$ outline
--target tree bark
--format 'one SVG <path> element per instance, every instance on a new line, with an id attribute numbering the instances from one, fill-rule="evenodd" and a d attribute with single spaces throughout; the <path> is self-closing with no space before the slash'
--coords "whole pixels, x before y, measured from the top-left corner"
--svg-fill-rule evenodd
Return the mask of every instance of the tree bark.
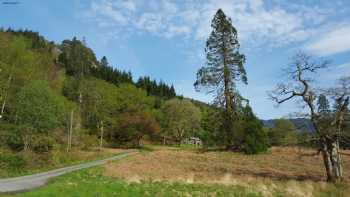
<path id="1" fill-rule="evenodd" d="M 322 146 L 321 150 L 323 158 L 323 160 L 326 172 L 327 180 L 327 181 L 331 181 L 333 180 L 333 176 L 332 173 L 333 175 L 332 171 L 333 173 L 332 164 L 330 158 L 329 152 L 327 146 L 325 142 L 323 142 L 321 146 Z"/>
<path id="2" fill-rule="evenodd" d="M 343 169 L 340 152 L 339 146 L 339 142 L 337 141 L 328 142 L 323 140 L 322 145 L 322 154 L 325 168 L 327 177 L 327 181 L 332 182 L 338 182 L 342 180 L 343 178 Z"/>
<path id="3" fill-rule="evenodd" d="M 69 152 L 71 148 L 72 140 L 73 125 L 73 121 L 74 111 L 73 109 L 70 114 L 70 124 L 68 134 L 68 141 L 67 148 L 67 152 Z"/>
<path id="4" fill-rule="evenodd" d="M 6 96 L 8 95 L 5 95 L 4 98 L 2 105 L 0 117 L 1 119 L 3 116 L 3 115 L 6 103 Z"/>
<path id="5" fill-rule="evenodd" d="M 234 111 L 232 97 L 232 91 L 230 86 L 231 78 L 230 72 L 227 64 L 227 52 L 226 37 L 224 32 L 221 37 L 222 41 L 222 50 L 223 54 L 222 55 L 223 65 L 224 88 L 225 108 L 225 112 L 224 116 L 225 120 L 225 128 L 227 140 L 226 148 L 228 149 L 233 146 L 232 126 L 233 118 L 233 113 Z"/>
<path id="6" fill-rule="evenodd" d="M 330 159 L 332 164 L 333 174 L 333 181 L 341 181 L 342 179 L 342 171 L 343 171 L 342 167 L 341 158 L 339 150 L 339 144 L 337 141 L 330 143 Z"/>
<path id="7" fill-rule="evenodd" d="M 328 63 L 327 61 L 319 63 L 310 62 L 310 57 L 302 53 L 297 55 L 292 70 L 287 73 L 303 87 L 301 89 L 297 89 L 284 84 L 279 85 L 275 93 L 276 96 L 272 95 L 271 98 L 280 104 L 295 97 L 301 97 L 310 110 L 310 118 L 319 139 L 320 152 L 322 153 L 323 161 L 327 177 L 327 181 L 336 182 L 342 180 L 343 172 L 342 164 L 339 145 L 339 137 L 341 133 L 345 113 L 349 104 L 349 97 L 345 97 L 347 93 L 344 93 L 337 98 L 339 102 L 339 108 L 336 112 L 335 120 L 329 125 L 331 127 L 326 129 L 321 127 L 320 122 L 322 119 L 322 114 L 316 112 L 315 100 L 317 96 L 309 85 L 309 80 L 303 77 L 303 73 L 313 73 L 318 69 L 326 67 Z"/>
<path id="8" fill-rule="evenodd" d="M 30 138 L 28 134 L 25 134 L 23 141 L 24 142 L 24 146 L 23 150 L 26 152 L 29 150 Z"/>
<path id="9" fill-rule="evenodd" d="M 100 145 L 99 149 L 102 150 L 103 144 L 103 140 L 104 130 L 103 121 L 101 121 L 100 130 L 101 131 L 100 136 Z"/>
<path id="10" fill-rule="evenodd" d="M 6 101 L 8 93 L 11 83 L 12 77 L 12 72 L 9 76 L 8 81 L 8 85 L 7 90 L 4 91 L 6 91 L 2 105 L 1 110 L 0 119 L 4 117 L 3 116 L 6 104 Z"/>

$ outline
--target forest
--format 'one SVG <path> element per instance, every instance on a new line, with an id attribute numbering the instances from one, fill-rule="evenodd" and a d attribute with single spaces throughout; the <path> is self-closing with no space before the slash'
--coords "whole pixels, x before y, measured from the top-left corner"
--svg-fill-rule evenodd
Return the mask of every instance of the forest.
<path id="1" fill-rule="evenodd" d="M 281 104 L 295 98 L 304 103 L 307 111 L 302 120 L 313 127 L 312 131 L 306 131 L 288 119 L 276 119 L 268 126 L 256 116 L 249 102 L 237 89 L 237 84 L 248 84 L 249 77 L 245 70 L 246 56 L 240 53 L 237 31 L 222 10 L 218 10 L 212 21 L 212 31 L 207 41 L 205 50 L 207 59 L 206 65 L 198 70 L 194 87 L 198 91 L 216 94 L 212 103 L 205 103 L 177 94 L 174 85 L 155 80 L 150 76 L 142 76 L 137 79 L 133 78 L 132 71 L 119 70 L 117 65 L 111 65 L 105 55 L 99 59 L 83 39 L 73 38 L 57 43 L 48 40 L 38 33 L 30 30 L 0 29 L 0 101 L 1 107 L 0 122 L 0 176 L 6 177 L 25 173 L 38 166 L 65 164 L 67 155 L 80 150 L 98 151 L 105 147 L 114 148 L 141 148 L 148 144 L 180 147 L 190 138 L 200 138 L 202 150 L 222 150 L 247 154 L 263 154 L 268 152 L 272 146 L 295 146 L 316 148 L 323 157 L 328 181 L 340 181 L 343 177 L 343 171 L 340 150 L 350 148 L 349 115 L 348 111 L 350 88 L 350 76 L 340 78 L 336 87 L 319 90 L 310 83 L 312 74 L 328 66 L 328 61 L 320 61 L 302 52 L 296 54 L 286 72 L 291 83 L 280 83 L 268 94 L 273 103 Z"/>

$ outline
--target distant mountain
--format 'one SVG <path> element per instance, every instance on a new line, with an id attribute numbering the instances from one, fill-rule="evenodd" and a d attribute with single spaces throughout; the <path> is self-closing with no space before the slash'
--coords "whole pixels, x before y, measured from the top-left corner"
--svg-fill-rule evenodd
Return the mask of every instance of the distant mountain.
<path id="1" fill-rule="evenodd" d="M 311 121 L 309 119 L 303 118 L 297 118 L 293 119 L 289 119 L 287 120 L 291 121 L 300 132 L 308 132 L 306 133 L 314 132 L 314 128 Z M 262 120 L 263 123 L 265 127 L 272 128 L 274 127 L 274 121 L 277 119 L 272 119 L 268 120 Z"/>

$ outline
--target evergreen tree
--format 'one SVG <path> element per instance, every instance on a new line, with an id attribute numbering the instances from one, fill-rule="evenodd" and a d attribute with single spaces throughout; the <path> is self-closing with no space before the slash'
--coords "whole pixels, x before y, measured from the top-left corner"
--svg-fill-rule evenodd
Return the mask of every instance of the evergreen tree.
<path id="1" fill-rule="evenodd" d="M 173 86 L 169 86 L 161 80 L 159 83 L 155 80 L 151 80 L 150 77 L 146 76 L 139 78 L 136 84 L 136 86 L 145 90 L 146 90 L 147 94 L 150 95 L 156 96 L 168 99 L 172 98 L 176 96 L 175 88 Z"/>
<path id="2" fill-rule="evenodd" d="M 29 46 L 33 49 L 40 49 L 48 47 L 50 44 L 49 42 L 45 40 L 45 38 L 38 33 L 30 30 L 24 29 L 26 30 L 19 29 L 21 30 L 12 30 L 10 27 L 6 32 L 10 33 L 17 36 L 22 36 L 29 39 L 31 42 L 31 46 Z"/>
<path id="3" fill-rule="evenodd" d="M 100 65 L 103 67 L 108 67 L 109 65 L 106 57 L 104 56 L 103 56 L 100 62 Z"/>
<path id="4" fill-rule="evenodd" d="M 170 91 L 170 95 L 171 97 L 175 97 L 176 95 L 175 89 L 173 85 L 171 85 Z"/>
<path id="5" fill-rule="evenodd" d="M 82 42 L 75 37 L 71 40 L 64 40 L 61 45 L 59 49 L 63 52 L 59 55 L 58 61 L 65 66 L 67 74 L 72 76 L 76 76 L 81 78 L 90 73 L 93 68 L 97 67 L 98 63 L 96 59 L 96 57 L 93 51 L 82 43 Z"/>
<path id="6" fill-rule="evenodd" d="M 129 72 L 121 71 L 109 65 L 107 58 L 104 56 L 100 59 L 99 66 L 92 69 L 92 75 L 96 77 L 97 78 L 102 79 L 106 81 L 115 84 L 113 85 L 118 85 L 122 83 L 129 83 L 133 84 L 132 77 L 132 75 L 130 71 Z"/>
<path id="7" fill-rule="evenodd" d="M 244 152 L 248 154 L 255 154 L 266 151 L 268 147 L 268 139 L 267 135 L 263 129 L 263 125 L 261 121 L 255 116 L 250 106 L 248 105 L 243 108 L 244 116 L 244 129 L 243 148 Z"/>
<path id="8" fill-rule="evenodd" d="M 329 113 L 330 111 L 330 106 L 329 102 L 324 94 L 321 94 L 319 97 L 317 102 L 318 106 L 318 112 L 321 114 Z"/>
<path id="9" fill-rule="evenodd" d="M 197 79 L 194 85 L 198 91 L 200 87 L 209 88 L 208 93 L 216 92 L 216 99 L 225 110 L 223 114 L 225 120 L 223 125 L 226 135 L 226 145 L 230 147 L 233 143 L 234 130 L 233 124 L 237 117 L 237 103 L 239 103 L 239 95 L 236 88 L 237 82 L 241 81 L 246 84 L 247 80 L 246 73 L 244 68 L 245 56 L 239 53 L 239 44 L 237 34 L 237 30 L 233 27 L 230 17 L 229 19 L 220 8 L 215 15 L 211 25 L 213 29 L 207 41 L 205 50 L 207 59 L 207 64 L 197 72 Z"/>
<path id="10" fill-rule="evenodd" d="M 317 110 L 319 115 L 319 119 L 318 121 L 319 127 L 323 129 L 324 130 L 328 130 L 330 125 L 331 125 L 333 120 L 332 119 L 333 114 L 331 113 L 330 106 L 329 102 L 327 98 L 324 94 L 320 94 L 317 101 Z"/>

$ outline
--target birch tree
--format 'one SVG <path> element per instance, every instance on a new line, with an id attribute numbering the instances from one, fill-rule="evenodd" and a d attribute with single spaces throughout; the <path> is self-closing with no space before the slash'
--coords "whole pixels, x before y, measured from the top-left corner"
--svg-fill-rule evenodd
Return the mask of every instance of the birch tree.
<path id="1" fill-rule="evenodd" d="M 25 129 L 23 132 L 22 136 L 25 150 L 28 150 L 30 146 L 36 144 L 31 144 L 32 138 L 37 137 L 44 136 L 48 136 L 51 129 L 57 128 L 63 125 L 64 113 L 65 109 L 64 98 L 54 94 L 54 93 L 46 81 L 33 81 L 33 82 L 21 88 L 21 89 L 16 96 L 16 112 L 18 115 L 18 124 L 22 125 Z"/>

